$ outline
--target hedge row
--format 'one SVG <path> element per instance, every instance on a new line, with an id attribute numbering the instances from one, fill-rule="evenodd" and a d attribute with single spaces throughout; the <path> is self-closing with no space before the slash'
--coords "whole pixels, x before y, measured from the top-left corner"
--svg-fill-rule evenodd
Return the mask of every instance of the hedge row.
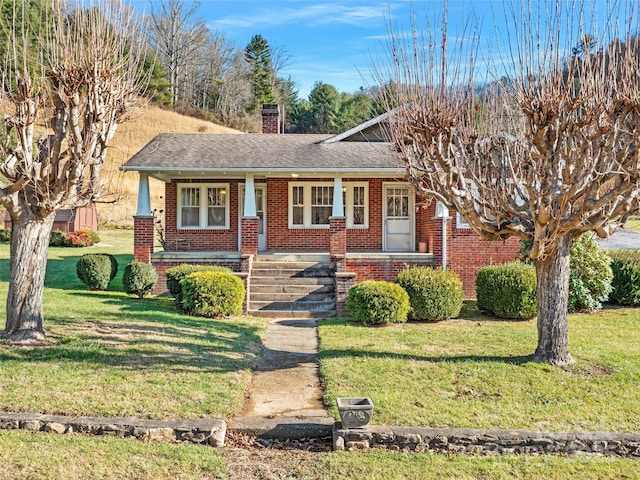
<path id="1" fill-rule="evenodd" d="M 609 300 L 620 305 L 631 306 L 640 306 L 640 250 L 610 250 L 608 255 L 612 258 L 611 267 L 613 273 L 612 290 L 609 296 Z"/>

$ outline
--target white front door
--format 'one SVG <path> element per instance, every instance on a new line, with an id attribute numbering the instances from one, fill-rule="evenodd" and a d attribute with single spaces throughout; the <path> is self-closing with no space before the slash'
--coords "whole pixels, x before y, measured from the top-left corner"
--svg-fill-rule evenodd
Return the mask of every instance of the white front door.
<path id="1" fill-rule="evenodd" d="M 258 251 L 266 251 L 266 217 L 265 213 L 266 197 L 266 185 L 255 185 L 256 205 L 256 215 L 259 219 L 258 230 Z M 240 187 L 239 218 L 241 219 L 243 215 L 244 209 L 245 188 L 243 184 Z M 241 247 L 241 231 L 239 231 L 239 247 Z"/>
<path id="2" fill-rule="evenodd" d="M 414 196 L 412 187 L 407 184 L 394 183 L 384 185 L 383 249 L 386 251 L 414 251 Z"/>

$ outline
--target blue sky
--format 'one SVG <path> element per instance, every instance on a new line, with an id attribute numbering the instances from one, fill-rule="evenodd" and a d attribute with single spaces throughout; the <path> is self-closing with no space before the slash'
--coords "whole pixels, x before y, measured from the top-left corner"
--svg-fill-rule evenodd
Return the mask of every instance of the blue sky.
<path id="1" fill-rule="evenodd" d="M 261 34 L 273 48 L 280 48 L 290 55 L 289 65 L 280 74 L 286 77 L 291 76 L 298 88 L 300 98 L 306 99 L 315 82 L 320 81 L 334 85 L 339 91 L 352 93 L 375 82 L 371 72 L 372 65 L 384 57 L 389 18 L 401 28 L 409 25 L 411 14 L 411 1 L 405 0 L 201 0 L 198 15 L 210 29 L 220 31 L 239 48 L 244 48 L 254 34 Z M 497 51 L 495 45 L 506 41 L 505 31 L 508 21 L 504 13 L 507 0 L 448 0 L 449 24 L 453 35 L 461 29 L 466 19 L 471 16 L 481 22 L 482 49 Z M 413 3 L 417 18 L 439 18 L 443 0 L 415 0 Z M 587 12 L 597 11 L 599 16 L 605 15 L 612 3 L 628 0 L 586 0 Z M 139 8 L 148 8 L 149 0 L 129 0 L 129 3 Z M 551 0 L 531 0 L 535 3 Z"/>

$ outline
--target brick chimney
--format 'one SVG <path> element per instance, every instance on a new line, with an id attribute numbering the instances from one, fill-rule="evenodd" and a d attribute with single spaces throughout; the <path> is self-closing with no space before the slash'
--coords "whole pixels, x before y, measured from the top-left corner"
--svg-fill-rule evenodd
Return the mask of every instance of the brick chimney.
<path id="1" fill-rule="evenodd" d="M 262 110 L 262 134 L 280 134 L 280 117 L 279 106 L 276 104 L 264 104 Z"/>

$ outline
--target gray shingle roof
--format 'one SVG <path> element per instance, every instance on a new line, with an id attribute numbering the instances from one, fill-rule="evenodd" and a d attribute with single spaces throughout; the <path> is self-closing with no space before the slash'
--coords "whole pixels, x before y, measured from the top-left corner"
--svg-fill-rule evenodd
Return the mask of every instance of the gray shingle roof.
<path id="1" fill-rule="evenodd" d="M 383 142 L 357 142 L 343 141 L 332 143 L 320 143 L 331 136 L 325 135 L 284 134 L 187 134 L 161 133 L 146 145 L 121 168 L 126 171 L 159 171 L 168 172 L 175 171 L 234 172 L 294 172 L 298 171 L 337 172 L 403 172 L 404 168 L 394 156 L 389 143 Z"/>

